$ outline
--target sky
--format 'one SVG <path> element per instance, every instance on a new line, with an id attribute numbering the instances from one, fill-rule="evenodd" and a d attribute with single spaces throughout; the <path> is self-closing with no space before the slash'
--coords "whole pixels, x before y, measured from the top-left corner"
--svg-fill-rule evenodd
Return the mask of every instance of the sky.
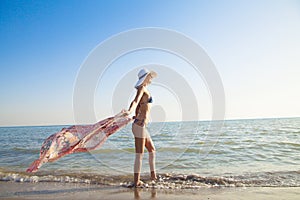
<path id="1" fill-rule="evenodd" d="M 154 27 L 175 31 L 186 36 L 203 48 L 214 64 L 221 78 L 224 89 L 226 110 L 225 119 L 300 117 L 300 1 L 293 0 L 216 1 L 184 0 L 146 1 L 92 1 L 73 0 L 59 1 L 10 1 L 0 0 L 0 126 L 52 125 L 82 123 L 77 121 L 74 112 L 74 89 L 78 75 L 83 64 L 97 46 L 113 36 L 129 30 Z M 128 94 L 116 89 L 123 79 L 135 76 L 140 67 L 155 63 L 158 71 L 165 66 L 168 71 L 185 81 L 193 93 L 191 103 L 188 108 L 181 101 L 180 94 L 168 89 L 168 83 L 162 86 L 159 82 L 165 76 L 158 77 L 149 88 L 155 100 L 153 104 L 153 121 L 177 121 L 184 120 L 182 116 L 184 109 L 197 109 L 197 116 L 186 117 L 190 120 L 210 120 L 212 116 L 212 97 L 203 77 L 195 72 L 192 66 L 177 56 L 164 51 L 144 49 L 124 55 L 112 62 L 105 74 L 99 78 L 94 95 L 94 109 L 95 119 L 81 122 L 91 123 L 116 113 L 123 107 L 127 107 L 134 95 L 133 87 Z M 126 85 L 135 85 L 136 79 L 127 79 Z M 124 99 L 115 98 L 121 93 Z"/>

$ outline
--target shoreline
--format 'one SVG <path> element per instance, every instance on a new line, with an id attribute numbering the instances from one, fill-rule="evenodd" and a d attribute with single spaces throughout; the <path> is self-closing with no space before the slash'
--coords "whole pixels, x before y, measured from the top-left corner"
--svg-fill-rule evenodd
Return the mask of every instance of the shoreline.
<path id="1" fill-rule="evenodd" d="M 145 188 L 168 189 L 196 189 L 218 187 L 232 188 L 237 187 L 300 187 L 300 170 L 295 171 L 279 172 L 270 172 L 241 175 L 215 176 L 204 176 L 197 174 L 189 174 L 157 173 L 158 179 L 155 183 L 150 180 L 149 174 L 141 174 L 141 179 L 145 184 Z M 126 187 L 132 183 L 132 174 L 115 175 L 87 173 L 67 173 L 63 171 L 50 172 L 38 172 L 33 174 L 24 172 L 0 170 L 0 182 L 32 183 L 57 183 L 78 184 L 99 185 L 113 187 L 121 186 Z"/>
<path id="2" fill-rule="evenodd" d="M 94 185 L 78 183 L 55 183 L 51 182 L 25 183 L 6 181 L 8 182 L 0 181 L 0 199 L 9 199 L 11 200 L 15 199 L 19 200 L 24 199 L 64 199 L 68 200 L 83 199 L 118 199 L 122 200 L 129 199 L 164 199 L 168 200 L 179 199 L 188 199 L 192 200 L 205 199 L 215 200 L 226 199 L 242 199 L 246 200 L 269 199 L 276 200 L 283 199 L 298 199 L 300 195 L 300 187 L 205 187 L 197 189 L 165 189 L 143 188 L 128 188 L 117 186 Z"/>

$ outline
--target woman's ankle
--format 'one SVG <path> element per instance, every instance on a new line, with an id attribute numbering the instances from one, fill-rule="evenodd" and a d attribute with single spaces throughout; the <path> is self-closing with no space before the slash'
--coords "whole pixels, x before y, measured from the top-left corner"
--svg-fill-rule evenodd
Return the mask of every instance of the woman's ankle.
<path id="1" fill-rule="evenodd" d="M 151 180 L 157 180 L 157 177 L 155 171 L 151 171 Z"/>

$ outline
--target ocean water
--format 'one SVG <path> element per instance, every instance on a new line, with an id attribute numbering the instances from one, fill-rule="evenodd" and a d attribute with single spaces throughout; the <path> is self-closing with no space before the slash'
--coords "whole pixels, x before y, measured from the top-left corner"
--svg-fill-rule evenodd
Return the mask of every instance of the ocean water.
<path id="1" fill-rule="evenodd" d="M 300 118 L 280 118 L 275 119 L 227 120 L 223 122 L 211 122 L 207 121 L 191 122 L 175 122 L 151 123 L 148 128 L 156 148 L 156 167 L 160 178 L 158 182 L 162 184 L 170 184 L 182 186 L 197 187 L 218 185 L 225 186 L 268 186 L 279 187 L 300 186 Z M 7 181 L 31 182 L 48 181 L 77 182 L 105 184 L 106 183 L 117 185 L 132 179 L 134 156 L 134 140 L 130 125 L 112 135 L 100 149 L 85 153 L 79 153 L 68 155 L 54 162 L 44 164 L 37 173 L 32 174 L 24 173 L 30 164 L 39 157 L 39 151 L 42 143 L 48 136 L 68 126 L 39 126 L 17 127 L 0 127 L 0 181 Z M 148 155 L 145 150 L 142 173 L 146 176 L 149 172 Z"/>

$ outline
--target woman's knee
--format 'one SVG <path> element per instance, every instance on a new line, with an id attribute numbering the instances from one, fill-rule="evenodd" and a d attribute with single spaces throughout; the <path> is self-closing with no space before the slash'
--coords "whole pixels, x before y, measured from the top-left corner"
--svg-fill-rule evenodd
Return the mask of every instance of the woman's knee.
<path id="1" fill-rule="evenodd" d="M 150 152 L 155 152 L 156 150 L 154 145 L 152 141 L 150 140 L 151 141 L 146 141 L 146 145 L 145 145 L 149 153 Z"/>
<path id="2" fill-rule="evenodd" d="M 144 153 L 135 153 L 136 160 L 137 159 L 143 159 Z"/>
<path id="3" fill-rule="evenodd" d="M 150 153 L 155 153 L 156 151 L 155 147 L 153 146 L 152 146 L 148 148 L 147 149 L 149 153 L 152 152 Z"/>

